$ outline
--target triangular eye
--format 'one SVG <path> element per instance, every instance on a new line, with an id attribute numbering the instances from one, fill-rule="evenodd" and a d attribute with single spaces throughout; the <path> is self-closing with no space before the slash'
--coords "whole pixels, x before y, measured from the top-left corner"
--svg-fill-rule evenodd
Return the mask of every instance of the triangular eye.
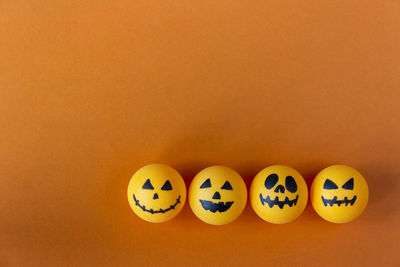
<path id="1" fill-rule="evenodd" d="M 232 190 L 232 186 L 231 185 L 227 180 L 221 188 L 222 189 L 228 190 Z"/>
<path id="2" fill-rule="evenodd" d="M 151 183 L 149 179 L 147 179 L 144 184 L 143 183 L 142 189 L 146 189 L 153 190 L 154 188 Z"/>
<path id="3" fill-rule="evenodd" d="M 354 179 L 352 178 L 348 180 L 342 187 L 344 189 L 349 190 L 353 190 L 354 186 Z"/>
<path id="4" fill-rule="evenodd" d="M 268 176 L 265 181 L 265 183 L 264 183 L 266 188 L 269 189 L 273 188 L 277 182 L 279 178 L 277 174 L 274 173 L 269 175 Z"/>
<path id="5" fill-rule="evenodd" d="M 332 181 L 330 179 L 326 179 L 326 180 L 323 186 L 324 189 L 329 189 L 327 190 L 334 189 L 338 189 L 338 186 Z"/>
<path id="6" fill-rule="evenodd" d="M 162 187 L 161 190 L 172 190 L 172 187 L 169 181 L 170 180 L 167 180 Z"/>
<path id="7" fill-rule="evenodd" d="M 209 177 L 204 183 L 203 181 L 203 184 L 199 187 L 202 188 L 207 188 L 211 187 L 211 182 Z"/>

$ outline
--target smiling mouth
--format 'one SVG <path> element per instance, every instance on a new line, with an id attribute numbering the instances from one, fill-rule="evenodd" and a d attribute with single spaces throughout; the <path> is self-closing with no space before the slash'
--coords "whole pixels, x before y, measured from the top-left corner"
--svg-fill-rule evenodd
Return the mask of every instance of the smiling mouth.
<path id="1" fill-rule="evenodd" d="M 352 206 L 353 206 L 357 198 L 357 196 L 355 196 L 351 199 L 349 199 L 346 197 L 342 200 L 337 200 L 337 196 L 336 196 L 332 199 L 325 199 L 322 195 L 321 197 L 322 201 L 325 207 L 326 206 L 329 204 L 331 207 L 335 204 L 337 204 L 339 206 L 344 203 L 347 207 L 349 203 L 351 207 Z"/>
<path id="2" fill-rule="evenodd" d="M 211 201 L 203 200 L 199 200 L 202 206 L 205 210 L 208 210 L 214 213 L 218 211 L 219 212 L 224 212 L 228 210 L 230 208 L 233 203 L 233 201 L 227 202 L 221 202 L 215 203 Z"/>
<path id="3" fill-rule="evenodd" d="M 291 208 L 294 204 L 294 207 L 297 203 L 298 197 L 298 195 L 296 195 L 296 198 L 291 200 L 287 197 L 286 196 L 284 201 L 280 201 L 278 197 L 276 197 L 272 200 L 268 195 L 266 198 L 263 198 L 261 192 L 260 195 L 260 199 L 263 206 L 266 202 L 271 209 L 274 205 L 278 205 L 280 209 L 283 209 L 284 205 L 286 204 L 290 206 Z"/>
<path id="4" fill-rule="evenodd" d="M 180 194 L 176 201 L 175 204 L 171 205 L 170 207 L 166 209 L 161 209 L 161 208 L 158 210 L 148 209 L 144 206 L 146 205 L 141 205 L 138 199 L 136 199 L 135 194 L 133 194 L 134 202 L 135 200 L 135 205 L 141 208 L 144 212 L 148 212 L 152 214 L 163 213 L 165 213 L 175 208 L 180 202 L 181 195 L 180 197 Z"/>

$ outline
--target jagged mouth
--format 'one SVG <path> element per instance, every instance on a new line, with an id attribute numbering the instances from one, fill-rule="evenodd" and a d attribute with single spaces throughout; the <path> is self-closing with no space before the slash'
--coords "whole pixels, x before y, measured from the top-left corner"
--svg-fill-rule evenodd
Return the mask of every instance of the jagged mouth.
<path id="1" fill-rule="evenodd" d="M 337 200 L 337 196 L 336 196 L 332 199 L 325 199 L 322 195 L 321 198 L 324 205 L 325 206 L 330 205 L 331 207 L 335 204 L 337 204 L 339 206 L 344 203 L 345 206 L 348 206 L 350 203 L 350 206 L 353 206 L 357 198 L 356 194 L 352 199 L 348 199 L 346 196 L 343 200 Z"/>
<path id="2" fill-rule="evenodd" d="M 272 200 L 267 194 L 267 198 L 263 198 L 261 192 L 260 194 L 260 198 L 262 205 L 265 205 L 266 202 L 270 208 L 274 207 L 275 205 L 279 206 L 280 209 L 284 209 L 283 208 L 286 203 L 289 207 L 295 206 L 297 203 L 298 199 L 298 195 L 296 195 L 296 198 L 291 200 L 287 197 L 286 196 L 284 201 L 280 201 L 278 196 L 274 197 L 276 198 Z"/>
<path id="3" fill-rule="evenodd" d="M 165 209 L 161 209 L 161 208 L 158 210 L 148 209 L 144 206 L 146 205 L 141 205 L 138 199 L 136 199 L 135 194 L 133 194 L 134 202 L 135 200 L 135 205 L 141 208 L 144 212 L 148 212 L 152 214 L 163 213 L 165 213 L 175 208 L 180 202 L 180 200 L 181 196 L 179 194 L 179 196 L 174 204 L 169 207 Z"/>
<path id="4" fill-rule="evenodd" d="M 219 212 L 224 212 L 228 210 L 232 205 L 234 203 L 233 201 L 225 202 L 219 202 L 215 203 L 211 201 L 203 200 L 199 200 L 203 208 L 203 209 L 208 210 L 214 213 L 218 211 Z"/>

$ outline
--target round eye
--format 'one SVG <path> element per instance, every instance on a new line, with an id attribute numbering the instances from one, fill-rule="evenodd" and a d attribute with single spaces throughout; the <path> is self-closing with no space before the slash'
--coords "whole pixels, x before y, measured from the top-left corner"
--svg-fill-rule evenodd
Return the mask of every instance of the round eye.
<path id="1" fill-rule="evenodd" d="M 269 175 L 268 176 L 265 181 L 265 187 L 268 189 L 270 189 L 274 187 L 278 180 L 279 179 L 277 174 L 274 173 Z"/>
<path id="2" fill-rule="evenodd" d="M 204 183 L 203 181 L 203 184 L 199 187 L 202 188 L 207 188 L 211 187 L 211 182 L 209 177 Z"/>
<path id="3" fill-rule="evenodd" d="M 172 190 L 172 187 L 169 181 L 170 180 L 167 180 L 162 187 L 161 190 Z"/>
<path id="4" fill-rule="evenodd" d="M 143 189 L 153 190 L 154 188 L 151 183 L 150 180 L 151 179 L 147 179 L 143 185 L 142 188 Z"/>
<path id="5" fill-rule="evenodd" d="M 297 185 L 293 177 L 291 176 L 287 176 L 285 182 L 286 189 L 290 192 L 293 193 L 297 191 Z"/>

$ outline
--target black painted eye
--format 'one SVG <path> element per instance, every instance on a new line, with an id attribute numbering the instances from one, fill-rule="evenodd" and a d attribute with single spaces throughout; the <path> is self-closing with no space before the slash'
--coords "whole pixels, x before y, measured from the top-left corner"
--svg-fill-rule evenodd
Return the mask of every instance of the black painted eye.
<path id="1" fill-rule="evenodd" d="M 270 189 L 274 187 L 277 182 L 279 178 L 277 174 L 274 173 L 269 175 L 268 176 L 265 181 L 265 187 L 268 189 Z"/>
<path id="2" fill-rule="evenodd" d="M 293 193 L 297 191 L 297 185 L 293 177 L 291 176 L 287 176 L 285 182 L 286 189 L 290 192 Z"/>
<path id="3" fill-rule="evenodd" d="M 338 186 L 332 181 L 330 179 L 326 179 L 326 180 L 323 186 L 324 189 L 329 189 L 327 190 L 334 189 L 338 189 Z"/>
<path id="4" fill-rule="evenodd" d="M 349 190 L 353 190 L 354 186 L 354 179 L 352 178 L 348 180 L 342 187 L 344 189 Z"/>
<path id="5" fill-rule="evenodd" d="M 150 180 L 151 179 L 147 179 L 144 184 L 143 183 L 142 189 L 146 189 L 153 190 L 154 188 L 151 183 Z"/>
<path id="6" fill-rule="evenodd" d="M 203 184 L 199 187 L 202 188 L 207 188 L 211 187 L 211 182 L 209 177 L 204 183 L 203 181 Z"/>
<path id="7" fill-rule="evenodd" d="M 172 187 L 169 181 L 170 180 L 167 180 L 162 187 L 161 190 L 172 190 Z"/>
<path id="8" fill-rule="evenodd" d="M 227 180 L 221 188 L 222 189 L 228 190 L 232 190 L 232 186 L 231 185 Z"/>

